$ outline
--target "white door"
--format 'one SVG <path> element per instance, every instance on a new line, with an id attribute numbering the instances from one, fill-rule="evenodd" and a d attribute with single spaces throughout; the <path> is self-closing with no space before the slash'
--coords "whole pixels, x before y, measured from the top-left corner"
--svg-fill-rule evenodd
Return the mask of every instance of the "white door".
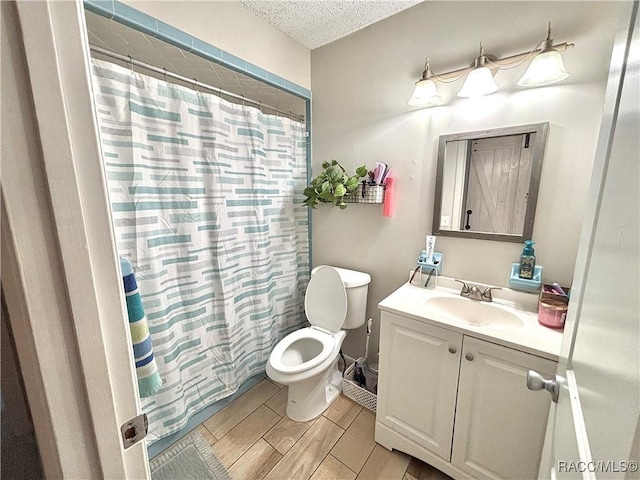
<path id="1" fill-rule="evenodd" d="M 589 205 L 584 221 L 565 333 L 558 371 L 560 388 L 559 400 L 551 406 L 539 477 L 544 478 L 580 478 L 625 479 L 640 478 L 637 470 L 640 453 L 640 363 L 639 358 L 640 250 L 640 194 L 639 109 L 640 47 L 637 11 L 639 2 L 633 2 L 615 43 L 590 193 Z"/>
<path id="2" fill-rule="evenodd" d="M 377 420 L 397 432 L 449 461 L 450 457 L 462 335 L 418 321 L 382 311 L 381 321 L 380 370 L 377 412 Z"/>
<path id="3" fill-rule="evenodd" d="M 145 441 L 125 449 L 120 427 L 140 412 L 132 350 L 107 196 L 91 92 L 88 49 L 82 2 L 0 2 L 1 22 L 2 74 L 2 284 L 46 478 L 150 478 Z"/>

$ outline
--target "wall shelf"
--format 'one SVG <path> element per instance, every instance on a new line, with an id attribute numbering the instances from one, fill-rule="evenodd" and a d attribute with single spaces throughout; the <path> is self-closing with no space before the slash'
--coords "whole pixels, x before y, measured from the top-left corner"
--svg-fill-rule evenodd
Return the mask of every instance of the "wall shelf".
<path id="1" fill-rule="evenodd" d="M 536 291 L 540 290 L 542 282 L 541 280 L 542 276 L 542 266 L 535 266 L 534 270 L 534 274 L 532 279 L 523 279 L 519 277 L 520 263 L 513 263 L 510 277 L 509 284 L 516 289 L 528 291 Z"/>
<path id="2" fill-rule="evenodd" d="M 343 198 L 344 203 L 371 204 L 384 204 L 385 186 L 383 185 L 371 185 L 360 183 L 357 189 L 354 193 L 346 195 Z"/>

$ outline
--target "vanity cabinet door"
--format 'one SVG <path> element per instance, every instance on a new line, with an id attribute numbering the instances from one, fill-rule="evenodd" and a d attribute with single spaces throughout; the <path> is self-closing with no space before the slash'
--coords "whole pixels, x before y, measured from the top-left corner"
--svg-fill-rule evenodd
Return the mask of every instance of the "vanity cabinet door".
<path id="1" fill-rule="evenodd" d="M 418 321 L 382 311 L 381 319 L 380 362 L 377 411 L 377 420 L 395 432 L 417 443 L 449 461 L 450 457 L 462 335 Z"/>
<path id="2" fill-rule="evenodd" d="M 526 376 L 529 369 L 535 370 L 547 378 L 552 378 L 558 366 L 555 362 L 508 348 L 465 336 L 461 362 L 454 436 L 451 463 L 475 478 L 530 479 L 537 478 L 551 397 L 546 391 L 534 392 L 526 388 Z"/>

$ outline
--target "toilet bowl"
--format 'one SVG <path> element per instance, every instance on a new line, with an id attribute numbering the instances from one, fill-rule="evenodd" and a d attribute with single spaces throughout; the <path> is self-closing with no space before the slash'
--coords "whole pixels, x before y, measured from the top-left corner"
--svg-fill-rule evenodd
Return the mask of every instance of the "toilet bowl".
<path id="1" fill-rule="evenodd" d="M 328 266 L 320 266 L 313 269 L 311 278 L 305 296 L 305 312 L 311 325 L 289 334 L 278 343 L 272 352 L 267 363 L 266 374 L 275 382 L 289 386 L 286 410 L 288 417 L 296 421 L 308 421 L 320 415 L 340 394 L 342 385 L 342 375 L 338 368 L 338 356 L 346 334 L 344 328 L 356 328 L 364 324 L 365 318 L 367 293 L 370 276 L 364 273 Z"/>

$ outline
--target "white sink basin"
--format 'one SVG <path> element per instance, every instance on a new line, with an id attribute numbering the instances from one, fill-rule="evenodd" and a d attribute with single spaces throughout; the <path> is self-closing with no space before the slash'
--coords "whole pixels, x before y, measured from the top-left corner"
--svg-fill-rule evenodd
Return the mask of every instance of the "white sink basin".
<path id="1" fill-rule="evenodd" d="M 503 308 L 499 307 L 487 302 L 483 302 L 460 297 L 433 297 L 426 300 L 426 305 L 434 314 L 475 326 L 501 329 L 506 328 L 522 327 L 524 322 L 515 314 Z"/>

